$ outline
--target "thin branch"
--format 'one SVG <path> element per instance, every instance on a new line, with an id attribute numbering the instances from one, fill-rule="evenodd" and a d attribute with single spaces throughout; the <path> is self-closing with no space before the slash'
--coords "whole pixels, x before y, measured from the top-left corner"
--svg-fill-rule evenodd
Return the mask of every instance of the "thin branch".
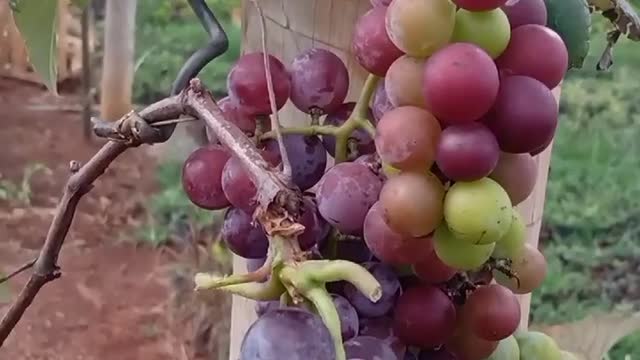
<path id="1" fill-rule="evenodd" d="M 265 18 L 263 11 L 257 0 L 251 0 L 257 10 L 259 15 L 261 26 L 261 41 L 266 78 L 270 104 L 272 113 L 271 118 L 271 129 L 275 132 L 279 147 L 283 169 L 282 171 L 288 183 L 291 181 L 292 173 L 292 169 L 284 143 L 282 134 L 280 130 L 280 124 L 273 86 L 273 81 L 270 69 L 269 56 L 266 39 L 267 34 Z"/>
<path id="2" fill-rule="evenodd" d="M 36 261 L 36 259 L 34 259 L 30 261 L 22 265 L 22 266 L 15 270 L 11 273 L 1 278 L 0 279 L 0 284 L 1 284 L 7 281 L 25 271 L 28 269 L 32 268 Z"/>

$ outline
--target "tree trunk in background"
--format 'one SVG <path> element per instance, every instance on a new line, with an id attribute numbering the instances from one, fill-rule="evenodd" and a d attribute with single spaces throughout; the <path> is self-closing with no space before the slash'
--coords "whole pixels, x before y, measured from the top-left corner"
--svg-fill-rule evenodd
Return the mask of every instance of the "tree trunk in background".
<path id="1" fill-rule="evenodd" d="M 132 109 L 132 91 L 135 45 L 135 34 L 136 0 L 110 0 L 106 2 L 105 35 L 100 98 L 101 110 L 101 117 L 106 120 L 116 120 Z"/>
<path id="2" fill-rule="evenodd" d="M 319 47 L 329 49 L 341 57 L 349 69 L 351 84 L 347 101 L 356 101 L 367 74 L 359 65 L 350 52 L 351 40 L 354 26 L 359 16 L 371 7 L 370 0 L 260 0 L 267 19 L 267 42 L 268 52 L 276 56 L 287 65 L 300 52 L 311 47 Z M 538 165 L 538 184 L 532 195 L 519 208 L 527 225 L 529 242 L 537 245 L 540 228 L 550 157 L 550 147 L 536 158 Z M 233 301 L 229 360 L 237 360 L 239 356 L 239 349 L 245 332 L 255 319 L 254 302 L 235 295 Z M 243 29 L 243 52 L 261 51 L 261 26 L 257 12 L 249 0 L 244 0 L 242 17 Z M 280 113 L 281 122 L 285 126 L 308 124 L 309 118 L 301 113 L 289 102 Z M 234 256 L 234 272 L 239 273 L 247 272 L 244 259 Z M 522 300 L 523 314 L 523 325 L 527 326 L 529 298 L 524 296 Z M 559 99 L 559 88 L 554 92 Z"/>

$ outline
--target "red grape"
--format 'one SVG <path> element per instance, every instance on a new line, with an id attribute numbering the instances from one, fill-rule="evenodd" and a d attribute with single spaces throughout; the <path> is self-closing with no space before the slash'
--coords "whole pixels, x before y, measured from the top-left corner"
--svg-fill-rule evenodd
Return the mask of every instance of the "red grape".
<path id="1" fill-rule="evenodd" d="M 256 128 L 256 120 L 241 107 L 228 96 L 216 102 L 220 108 L 224 115 L 226 120 L 232 123 L 249 136 L 253 136 L 255 132 Z"/>
<path id="2" fill-rule="evenodd" d="M 322 125 L 330 125 L 339 126 L 346 122 L 351 115 L 356 103 L 354 102 L 349 102 L 341 105 L 335 110 L 327 115 Z M 350 154 L 353 155 L 360 155 L 374 153 L 375 151 L 375 145 L 373 139 L 364 129 L 358 128 L 351 134 L 351 138 L 357 142 L 357 154 Z M 330 135 L 323 135 L 322 139 L 324 147 L 331 156 L 335 156 L 335 150 L 336 144 L 335 137 Z M 370 109 L 367 114 L 368 119 L 373 119 L 373 115 Z"/>
<path id="3" fill-rule="evenodd" d="M 491 57 L 483 50 L 475 45 L 467 43 L 454 43 L 437 52 L 427 60 L 424 75 L 424 95 L 427 107 L 440 121 L 451 124 L 473 121 L 479 119 L 488 112 L 495 101 L 498 93 L 500 82 L 497 68 Z"/>
<path id="4" fill-rule="evenodd" d="M 373 8 L 361 16 L 355 26 L 352 42 L 352 50 L 356 59 L 361 66 L 369 72 L 375 75 L 383 77 L 393 62 L 404 53 L 396 47 L 390 39 L 385 28 L 385 18 L 387 11 L 387 7 L 382 6 L 378 6 Z"/>
<path id="5" fill-rule="evenodd" d="M 517 278 L 511 278 L 498 271 L 494 271 L 494 277 L 498 283 L 508 288 L 516 294 L 526 294 L 530 293 L 539 287 L 543 282 L 547 273 L 547 262 L 542 253 L 536 248 L 526 243 L 523 251 L 519 258 L 513 259 L 513 263 L 511 269 L 515 274 Z"/>
<path id="6" fill-rule="evenodd" d="M 507 0 L 452 0 L 456 5 L 464 9 L 472 11 L 486 11 L 495 9 L 500 7 L 504 5 Z"/>
<path id="7" fill-rule="evenodd" d="M 259 224 L 253 222 L 251 216 L 239 209 L 235 208 L 229 208 L 226 213 L 221 231 L 221 238 L 228 246 L 233 253 L 244 258 L 255 259 L 266 257 L 268 246 L 268 240 L 263 230 Z"/>
<path id="8" fill-rule="evenodd" d="M 378 123 L 375 143 L 377 151 L 382 161 L 394 167 L 404 170 L 414 169 L 419 170 L 428 169 L 433 163 L 436 157 L 437 147 L 441 134 L 441 128 L 436 118 L 426 110 L 412 106 L 402 106 L 387 112 Z"/>
<path id="9" fill-rule="evenodd" d="M 391 267 L 381 263 L 370 262 L 362 264 L 375 278 L 380 283 L 382 290 L 382 297 L 376 302 L 372 302 L 359 290 L 351 283 L 344 284 L 344 295 L 355 308 L 360 315 L 364 317 L 377 317 L 386 315 L 392 310 L 398 296 L 401 292 L 401 285 L 397 276 Z"/>
<path id="10" fill-rule="evenodd" d="M 382 185 L 382 180 L 364 165 L 358 163 L 344 162 L 336 165 L 327 171 L 319 183 L 316 193 L 316 197 L 319 211 L 324 219 L 343 233 L 357 235 L 362 233 L 364 220 L 369 209 L 377 201 Z"/>
<path id="11" fill-rule="evenodd" d="M 423 92 L 423 77 L 425 66 L 425 59 L 417 58 L 405 55 L 396 60 L 391 66 L 388 71 L 385 78 L 385 87 L 386 93 L 390 101 L 395 107 L 409 105 L 425 108 L 425 102 Z"/>
<path id="12" fill-rule="evenodd" d="M 210 144 L 199 148 L 191 153 L 184 163 L 182 170 L 182 186 L 188 198 L 196 205 L 202 208 L 210 210 L 215 210 L 225 208 L 230 204 L 223 191 L 222 184 L 222 176 L 223 168 L 231 156 L 226 149 L 219 145 L 214 145 Z"/>
<path id="13" fill-rule="evenodd" d="M 451 279 L 456 274 L 456 270 L 443 263 L 437 255 L 434 249 L 433 249 L 424 257 L 415 262 L 413 266 L 414 271 L 420 280 L 430 284 L 441 284 Z"/>
<path id="14" fill-rule="evenodd" d="M 296 107 L 303 112 L 308 113 L 319 110 L 323 114 L 329 113 L 337 109 L 345 99 L 349 88 L 349 75 L 345 64 L 338 56 L 327 50 L 319 48 L 312 48 L 303 52 L 294 58 L 290 66 L 291 82 L 291 100 Z"/>
<path id="15" fill-rule="evenodd" d="M 408 345 L 429 348 L 437 346 L 448 340 L 454 333 L 456 322 L 456 310 L 450 299 L 439 288 L 429 285 L 423 285 L 407 289 L 398 299 L 394 314 L 394 331 L 401 340 Z"/>
<path id="16" fill-rule="evenodd" d="M 307 136 L 299 134 L 283 134 L 283 141 L 292 169 L 292 181 L 303 191 L 307 190 L 313 186 L 320 180 L 324 173 L 327 161 L 327 154 L 320 139 L 316 136 Z M 265 143 L 266 150 L 274 153 L 279 154 L 279 147 L 276 140 L 272 139 Z"/>
<path id="17" fill-rule="evenodd" d="M 541 25 L 533 24 L 527 24 L 513 30 L 509 44 L 506 49 L 496 61 L 497 66 L 504 75 L 520 75 L 532 77 L 544 83 L 548 88 L 553 89 L 561 82 L 567 71 L 569 64 L 567 47 L 561 37 L 551 29 Z"/>
<path id="18" fill-rule="evenodd" d="M 379 82 L 376 88 L 373 98 L 371 106 L 374 118 L 376 123 L 382 118 L 385 113 L 391 110 L 395 107 L 390 101 L 387 95 L 385 87 L 385 80 L 383 77 Z"/>
<path id="19" fill-rule="evenodd" d="M 502 9 L 508 17 L 511 28 L 514 29 L 520 26 L 528 24 L 536 24 L 545 26 L 547 23 L 547 9 L 544 0 L 507 0 Z"/>
<path id="20" fill-rule="evenodd" d="M 447 350 L 445 347 L 441 347 L 437 350 L 424 350 L 420 352 L 418 360 L 459 360 L 456 355 Z M 515 359 L 509 359 L 512 360 L 517 360 Z"/>
<path id="21" fill-rule="evenodd" d="M 502 79 L 498 97 L 492 110 L 491 117 L 487 122 L 497 139 L 502 151 L 512 153 L 529 153 L 547 142 L 549 138 L 553 138 L 558 122 L 558 107 L 554 96 L 550 89 L 537 80 L 524 76 L 510 76 Z"/>
<path id="22" fill-rule="evenodd" d="M 484 360 L 492 354 L 498 346 L 499 342 L 485 340 L 468 331 L 462 331 L 464 332 L 458 333 L 449 340 L 446 345 L 448 350 L 455 355 L 455 360 Z"/>
<path id="23" fill-rule="evenodd" d="M 242 107 L 247 112 L 251 115 L 267 115 L 272 113 L 269 98 L 266 74 L 262 52 L 255 52 L 242 55 L 231 69 L 228 75 L 227 82 L 230 97 Z M 291 85 L 290 75 L 282 62 L 272 55 L 268 55 L 269 65 L 275 97 L 277 109 L 281 109 L 285 104 L 289 98 Z"/>
<path id="24" fill-rule="evenodd" d="M 438 167 L 446 177 L 454 181 L 470 181 L 477 180 L 490 174 L 495 167 L 498 161 L 500 153 L 500 149 L 497 140 L 489 128 L 482 124 L 477 122 L 467 123 L 468 124 L 454 125 L 446 128 L 442 133 L 439 145 L 436 160 Z"/>
<path id="25" fill-rule="evenodd" d="M 256 196 L 256 187 L 252 179 L 246 170 L 241 160 L 235 156 L 232 156 L 225 165 L 222 174 L 222 188 L 227 199 L 233 206 L 246 212 L 247 214 L 252 215 L 258 204 Z M 279 157 L 272 152 L 262 150 L 261 153 L 264 159 L 274 167 L 278 165 L 280 161 Z"/>
<path id="26" fill-rule="evenodd" d="M 515 332 L 520 322 L 520 305 L 515 295 L 508 289 L 500 285 L 494 284 L 478 287 L 469 297 L 464 306 L 465 315 L 467 315 L 470 328 L 477 336 L 490 341 L 499 341 L 506 338 Z"/>
<path id="27" fill-rule="evenodd" d="M 344 343 L 345 352 L 348 360 L 365 360 L 398 359 L 389 345 L 377 338 L 368 336 L 359 336 Z"/>
<path id="28" fill-rule="evenodd" d="M 537 178 L 537 165 L 532 156 L 526 153 L 522 154 L 501 153 L 496 167 L 489 176 L 504 188 L 508 195 L 514 207 L 524 201 L 532 192 L 536 184 Z"/>
<path id="29" fill-rule="evenodd" d="M 405 235 L 399 233 L 390 228 L 384 216 L 384 211 L 380 202 L 378 200 L 371 208 L 367 214 L 364 224 L 364 239 L 368 247 L 374 255 L 384 263 L 396 265 L 415 263 L 426 256 L 433 251 L 433 243 L 430 237 L 415 238 Z"/>
<path id="30" fill-rule="evenodd" d="M 529 153 L 533 156 L 535 156 L 545 151 L 553 141 L 554 139 L 554 137 L 550 137 L 547 142 L 543 145 L 532 151 Z"/>

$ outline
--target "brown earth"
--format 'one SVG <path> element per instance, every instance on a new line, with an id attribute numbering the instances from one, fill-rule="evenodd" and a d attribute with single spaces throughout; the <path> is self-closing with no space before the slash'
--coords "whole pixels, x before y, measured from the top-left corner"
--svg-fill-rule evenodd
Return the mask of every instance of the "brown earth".
<path id="1" fill-rule="evenodd" d="M 144 206 L 146 199 L 157 187 L 154 181 L 155 160 L 141 148 L 130 150 L 117 159 L 102 177 L 97 180 L 94 189 L 82 199 L 59 259 L 63 277 L 44 287 L 0 351 L 0 359 L 21 360 L 156 360 L 189 358 L 184 339 L 180 339 L 180 324 L 172 324 L 171 307 L 172 288 L 167 273 L 173 262 L 169 253 L 136 244 L 135 231 L 147 217 Z M 45 236 L 69 172 L 70 160 L 86 161 L 100 148 L 100 141 L 83 139 L 81 114 L 76 111 L 60 111 L 62 104 L 72 104 L 78 100 L 70 96 L 55 98 L 38 88 L 18 82 L 0 78 L 0 191 L 9 189 L 10 199 L 0 201 L 0 272 L 7 273 L 36 256 Z M 9 291 L 0 292 L 0 315 L 4 313 L 29 276 L 29 271 L 8 281 Z M 20 185 L 27 170 L 36 164 L 42 164 L 47 168 L 36 171 L 23 191 L 13 190 L 7 182 Z"/>

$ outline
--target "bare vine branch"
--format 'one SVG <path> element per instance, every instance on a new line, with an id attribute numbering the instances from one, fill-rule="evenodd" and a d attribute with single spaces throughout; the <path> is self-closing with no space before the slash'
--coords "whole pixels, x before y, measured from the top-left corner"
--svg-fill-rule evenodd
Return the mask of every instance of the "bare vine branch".
<path id="1" fill-rule="evenodd" d="M 36 261 L 36 259 L 33 259 L 19 267 L 19 268 L 15 270 L 9 274 L 1 278 L 0 279 L 0 284 L 1 284 L 7 281 L 25 271 L 31 268 L 32 268 Z"/>

